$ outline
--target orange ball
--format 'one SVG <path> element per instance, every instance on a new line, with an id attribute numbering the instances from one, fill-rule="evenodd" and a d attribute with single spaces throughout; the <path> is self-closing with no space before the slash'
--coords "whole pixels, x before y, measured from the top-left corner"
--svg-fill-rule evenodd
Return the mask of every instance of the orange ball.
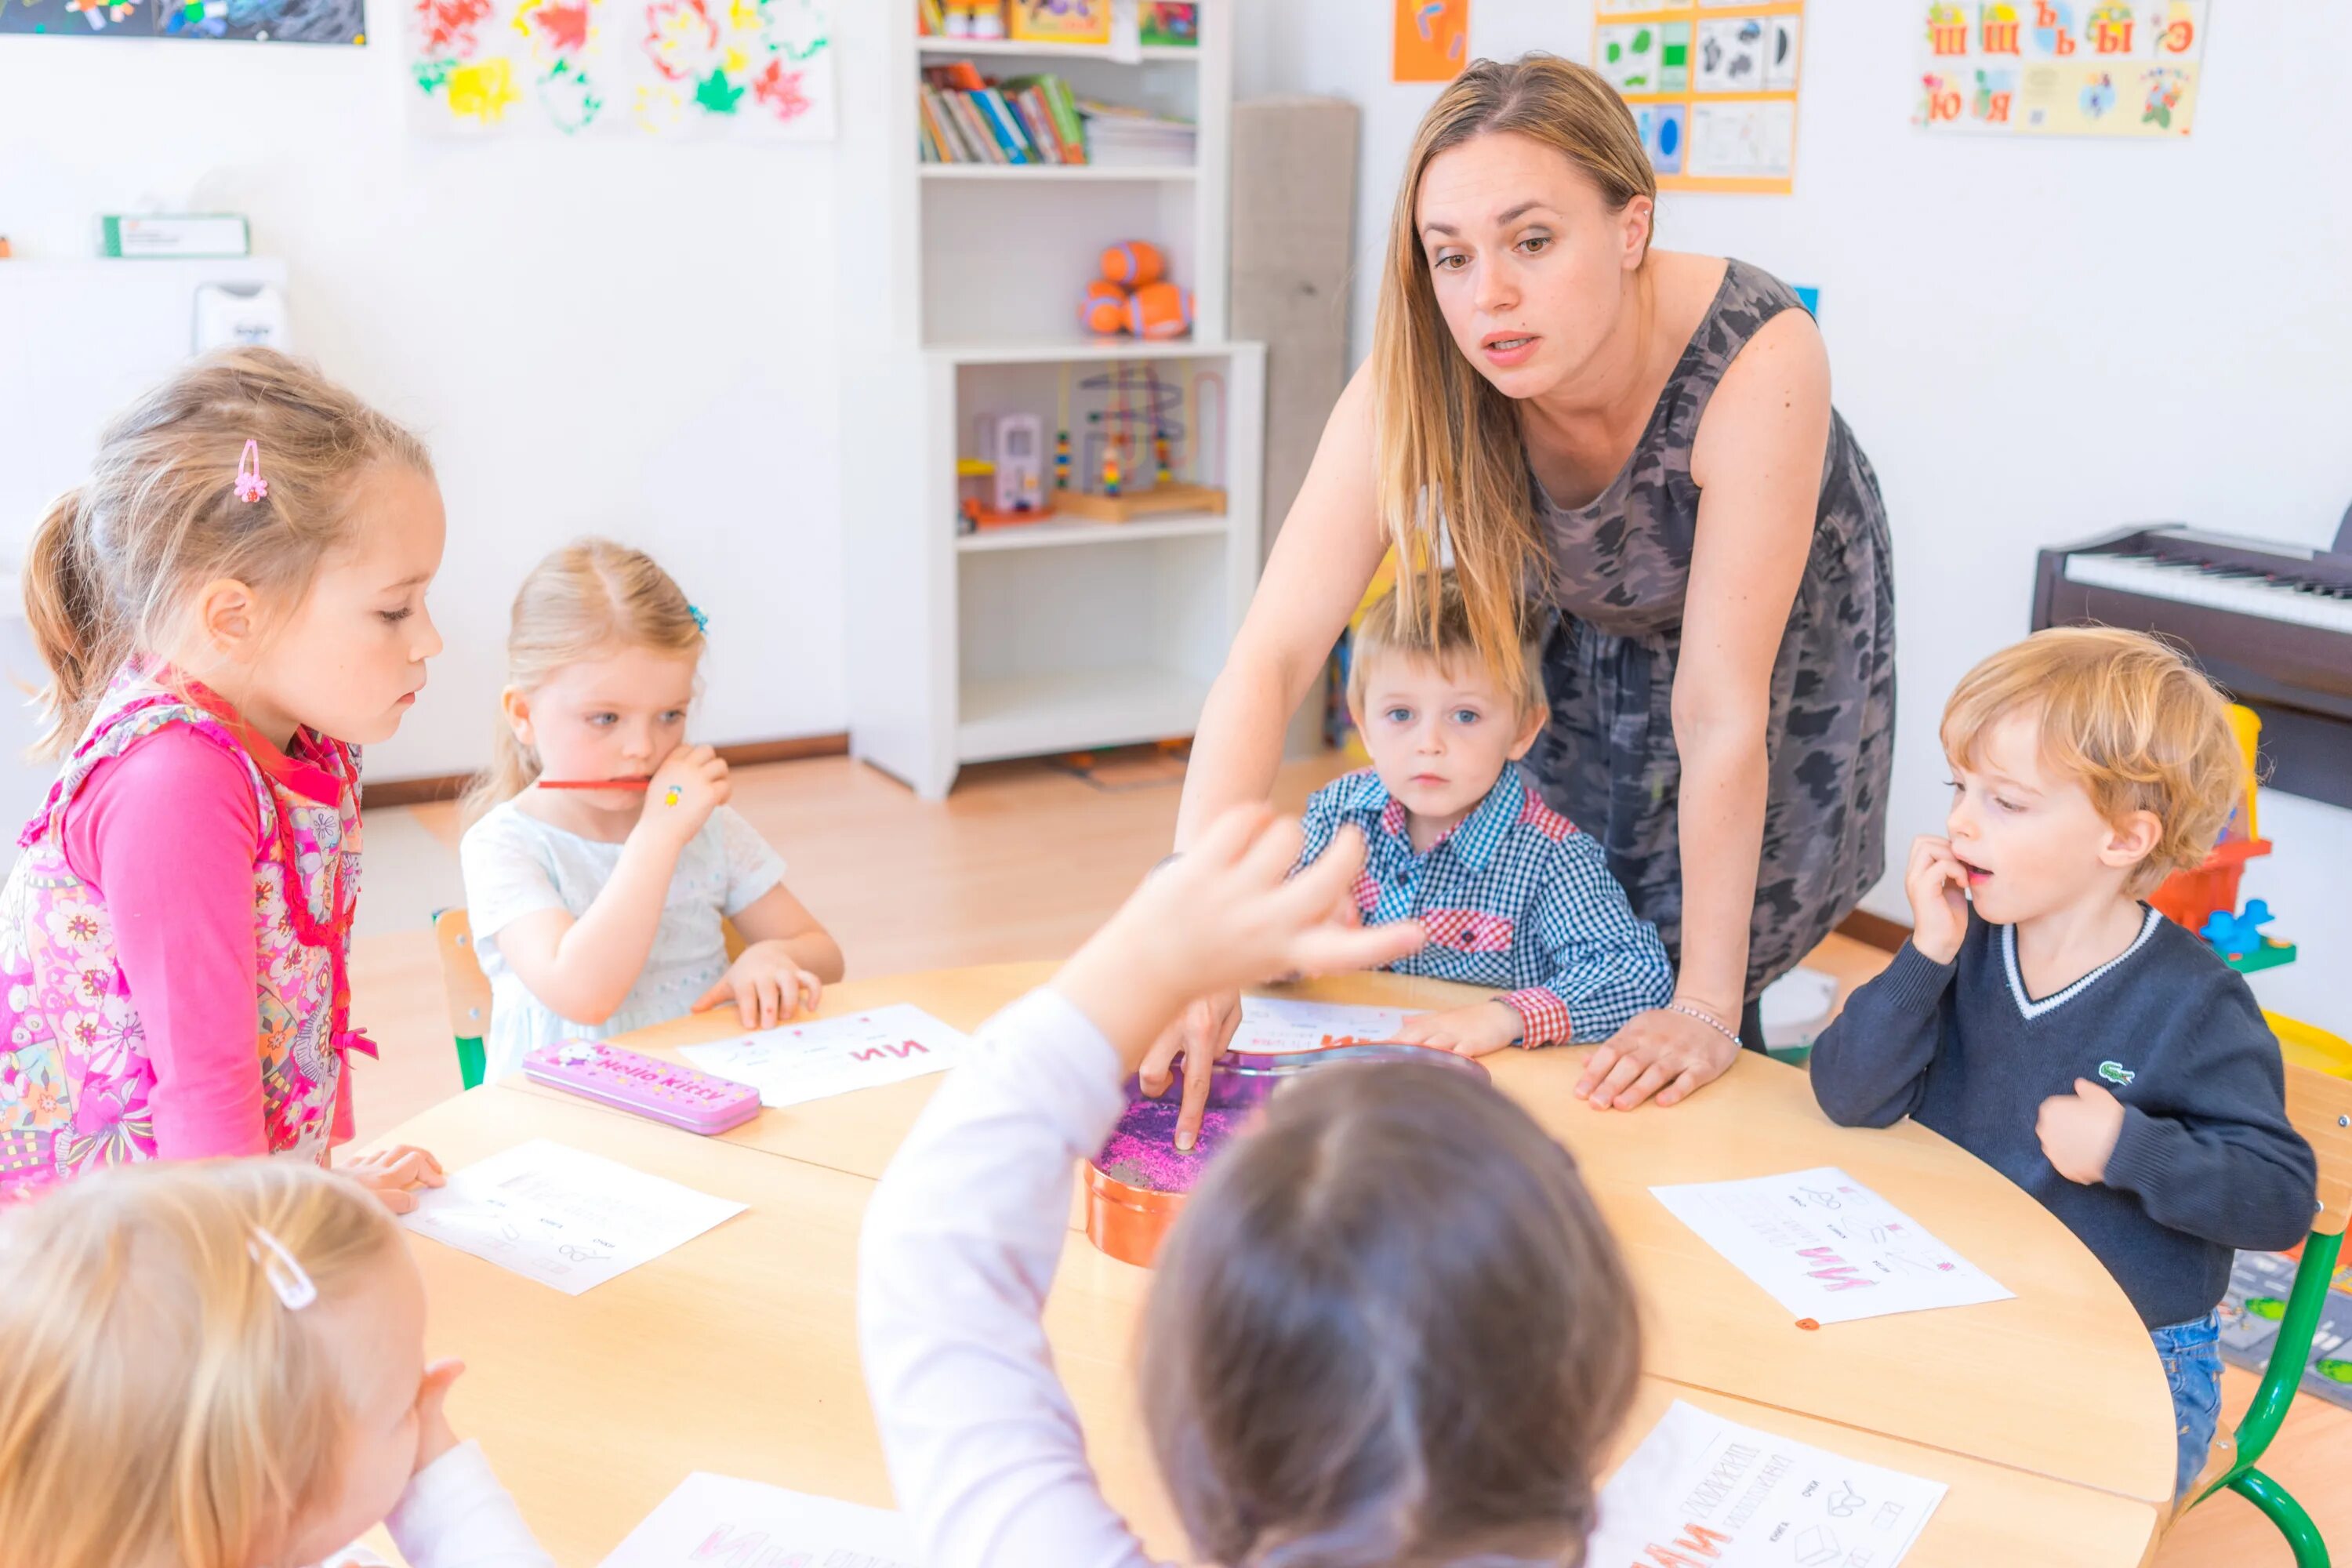
<path id="1" fill-rule="evenodd" d="M 1184 336 L 1193 325 L 1193 298 L 1192 292 L 1171 282 L 1154 282 L 1136 290 L 1129 303 L 1128 329 L 1139 337 L 1149 339 L 1168 339 Z"/>
<path id="2" fill-rule="evenodd" d="M 1116 283 L 1097 279 L 1087 284 L 1079 310 L 1081 322 L 1089 331 L 1105 335 L 1116 334 L 1129 330 L 1129 297 L 1127 290 Z"/>
<path id="3" fill-rule="evenodd" d="M 1160 249 L 1148 242 L 1133 241 L 1111 246 L 1103 252 L 1101 259 L 1104 279 L 1131 289 L 1157 282 L 1167 275 L 1166 258 Z"/>

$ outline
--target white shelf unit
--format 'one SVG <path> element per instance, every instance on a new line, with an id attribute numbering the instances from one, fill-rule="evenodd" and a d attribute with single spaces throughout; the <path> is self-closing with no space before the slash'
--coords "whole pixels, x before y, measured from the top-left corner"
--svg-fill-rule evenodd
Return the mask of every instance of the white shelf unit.
<path id="1" fill-rule="evenodd" d="M 842 411 L 852 752 L 931 798 L 944 797 L 963 764 L 1189 734 L 1255 587 L 1259 553 L 1265 357 L 1263 345 L 1227 340 L 1228 155 L 1234 0 L 1206 0 L 1197 48 L 1055 45 L 917 37 L 914 0 L 866 0 L 840 16 L 841 102 L 871 107 L 844 114 L 838 236 L 845 298 L 869 302 L 844 330 L 848 369 Z M 1089 417 L 1121 398 L 1112 378 L 1124 378 L 1130 411 L 1157 395 L 1172 414 L 1174 478 L 1223 488 L 1226 507 L 1104 523 L 1068 517 L 960 534 L 957 458 L 976 454 L 975 423 L 983 416 L 1032 412 L 1043 417 L 1048 444 L 1066 415 L 1072 427 L 1076 483 L 1087 473 Z M 1191 166 L 929 164 L 918 156 L 918 89 L 923 68 L 967 58 L 990 78 L 1054 71 L 1079 95 L 1185 116 L 1200 128 Z M 1194 331 L 1184 339 L 1146 342 L 1086 336 L 1077 302 L 1107 245 L 1150 240 L 1169 254 L 1171 277 L 1194 292 Z"/>

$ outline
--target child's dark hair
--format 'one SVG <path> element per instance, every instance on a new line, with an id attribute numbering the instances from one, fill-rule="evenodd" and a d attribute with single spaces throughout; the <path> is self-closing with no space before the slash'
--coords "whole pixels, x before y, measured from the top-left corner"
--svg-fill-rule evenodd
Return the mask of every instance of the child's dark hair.
<path id="1" fill-rule="evenodd" d="M 1636 1308 L 1626 1268 L 1568 1153 L 1521 1109 L 1488 1086 L 1449 1068 L 1389 1064 L 1326 1068 L 1278 1094 L 1260 1131 L 1234 1144 L 1201 1185 L 1164 1247 L 1148 1311 L 1143 1401 L 1159 1465 L 1196 1554 L 1233 1568 L 1435 1568 L 1439 1564 L 1579 1563 L 1595 1515 L 1593 1476 L 1630 1405 L 1641 1358 Z"/>
<path id="2" fill-rule="evenodd" d="M 178 624 L 193 590 L 223 576 L 299 599 L 327 553 L 347 539 L 353 479 L 376 464 L 400 464 L 430 477 L 430 458 L 418 437 L 303 363 L 269 349 L 226 350 L 195 361 L 138 401 L 102 433 L 89 480 L 55 501 L 31 537 L 24 570 L 26 614 L 38 651 L 52 678 L 42 697 L 48 727 L 37 750 L 54 756 L 74 745 L 115 670 L 135 653 L 163 653 L 184 628 Z M 236 482 L 247 441 L 256 442 L 267 494 L 252 502 L 240 499 Z"/>

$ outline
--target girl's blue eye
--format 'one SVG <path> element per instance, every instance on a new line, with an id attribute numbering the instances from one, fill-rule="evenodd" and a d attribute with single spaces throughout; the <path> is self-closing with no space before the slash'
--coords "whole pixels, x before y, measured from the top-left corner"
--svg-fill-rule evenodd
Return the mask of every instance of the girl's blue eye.
<path id="1" fill-rule="evenodd" d="M 664 723 L 681 723 L 686 716 L 684 710 L 664 710 L 658 720 Z"/>
<path id="2" fill-rule="evenodd" d="M 617 722 L 617 715 L 610 712 L 601 712 L 588 715 L 585 721 L 593 726 L 607 727 Z"/>

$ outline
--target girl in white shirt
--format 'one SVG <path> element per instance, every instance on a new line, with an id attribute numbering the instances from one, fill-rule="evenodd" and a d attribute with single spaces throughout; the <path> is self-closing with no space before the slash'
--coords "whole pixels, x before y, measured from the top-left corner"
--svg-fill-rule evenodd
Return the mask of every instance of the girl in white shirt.
<path id="1" fill-rule="evenodd" d="M 1260 1128 L 1229 1146 L 1192 1196 L 1160 1254 L 1143 1331 L 1142 1403 L 1156 1460 L 1196 1559 L 1233 1568 L 1478 1568 L 1580 1563 L 1593 1519 L 1593 1477 L 1629 1405 L 1640 1359 L 1635 1307 L 1624 1266 L 1567 1152 L 1503 1095 L 1453 1068 L 1388 1066 L 1324 1068 L 1275 1098 Z M 1125 1108 L 1124 1080 L 1189 998 L 1285 974 L 1376 967 L 1420 946 L 1419 925 L 1344 926 L 1364 847 L 1353 831 L 1287 883 L 1302 838 L 1297 823 L 1253 805 L 1234 808 L 1189 853 L 1150 879 L 1050 984 L 997 1016 L 937 1093 L 870 1201 L 861 1250 L 860 1344 L 894 1487 L 929 1568 L 1145 1568 L 1146 1554 L 1097 1487 L 1074 1411 L 1052 1365 L 1040 1315 L 1066 1238 L 1073 1163 L 1097 1151 Z"/>
<path id="2" fill-rule="evenodd" d="M 518 1068 L 528 1049 L 562 1038 L 618 1034 L 733 1001 L 745 1028 L 772 1027 L 815 1001 L 845 971 L 840 946 L 783 884 L 784 862 L 730 805 L 728 766 L 709 747 L 684 743 L 708 623 L 664 569 L 639 550 L 591 539 L 554 552 L 531 571 L 513 603 L 502 719 L 492 764 L 471 792 L 460 858 L 477 954 L 493 990 L 484 1075 L 491 1081 Z M 725 930 L 730 920 L 747 945 L 730 961 Z"/>
<path id="3" fill-rule="evenodd" d="M 257 1160 L 234 1163 L 157 1163 L 104 1172 L 0 1214 L 0 1568 L 290 1568 L 331 1557 L 382 1521 L 413 1568 L 551 1568 L 475 1444 L 457 1441 L 442 1410 L 461 1363 L 425 1361 L 423 1280 L 388 1210 L 357 1184 L 301 1162 Z"/>

